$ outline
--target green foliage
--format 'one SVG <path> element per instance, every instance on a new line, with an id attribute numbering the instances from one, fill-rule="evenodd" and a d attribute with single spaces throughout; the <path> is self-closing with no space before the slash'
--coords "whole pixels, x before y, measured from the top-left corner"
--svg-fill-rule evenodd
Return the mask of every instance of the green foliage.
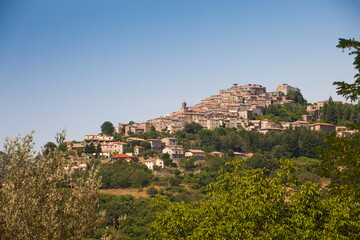
<path id="1" fill-rule="evenodd" d="M 173 166 L 173 162 L 170 158 L 170 155 L 167 153 L 165 153 L 161 155 L 161 159 L 164 161 L 164 165 L 167 166 Z"/>
<path id="2" fill-rule="evenodd" d="M 184 127 L 184 129 L 186 133 L 190 133 L 194 134 L 199 132 L 202 128 L 203 127 L 199 124 L 194 122 L 193 122 L 186 124 Z"/>
<path id="3" fill-rule="evenodd" d="M 201 165 L 201 169 L 208 172 L 218 172 L 221 168 L 225 167 L 225 163 L 231 159 L 230 157 L 220 156 L 216 155 L 212 155 L 208 154 L 206 158 L 206 162 Z"/>
<path id="4" fill-rule="evenodd" d="M 355 79 L 354 83 L 348 84 L 350 83 L 345 83 L 344 81 L 340 82 L 335 82 L 332 84 L 337 86 L 337 93 L 342 96 L 346 98 L 347 100 L 350 99 L 353 103 L 357 100 L 359 100 L 360 92 L 360 42 L 356 41 L 353 39 L 348 39 L 350 40 L 340 38 L 337 47 L 341 49 L 345 49 L 347 48 L 352 51 L 350 51 L 349 55 L 355 55 L 355 59 L 353 65 L 354 65 L 357 72 L 354 77 Z"/>
<path id="5" fill-rule="evenodd" d="M 270 156 L 269 155 L 268 151 L 266 155 L 260 153 L 256 153 L 250 158 L 246 160 L 246 164 L 253 169 L 264 169 L 264 173 L 268 175 L 270 174 L 270 172 L 275 170 L 279 168 L 279 166 L 276 160 Z"/>
<path id="6" fill-rule="evenodd" d="M 209 185 L 210 199 L 195 201 L 189 203 L 181 202 L 171 202 L 163 197 L 157 197 L 157 202 L 162 211 L 158 213 L 155 220 L 150 226 L 153 239 L 340 239 L 356 239 L 360 233 L 359 206 L 354 204 L 352 198 L 330 198 L 323 200 L 321 193 L 314 184 L 306 183 L 300 186 L 300 191 L 294 191 L 295 181 L 291 174 L 295 169 L 290 161 L 280 160 L 281 169 L 274 178 L 267 177 L 261 169 L 251 170 L 245 170 L 242 161 L 238 159 L 229 163 L 232 168 L 230 172 L 222 171 L 217 182 Z"/>
<path id="7" fill-rule="evenodd" d="M 142 156 L 146 159 L 154 157 L 156 154 L 156 152 L 155 151 L 150 149 L 151 150 L 144 150 L 146 151 L 142 152 Z"/>
<path id="8" fill-rule="evenodd" d="M 255 120 L 256 119 L 268 119 L 275 122 L 291 122 L 299 120 L 301 120 L 302 115 L 307 114 L 307 112 L 305 106 L 299 104 L 298 103 L 294 109 L 291 103 L 287 103 L 282 105 L 278 104 L 274 104 L 270 105 L 265 111 L 265 113 L 262 117 L 254 115 Z"/>
<path id="9" fill-rule="evenodd" d="M 102 149 L 100 143 L 98 143 L 98 144 L 95 151 L 96 152 L 96 156 L 97 158 L 102 151 Z"/>
<path id="10" fill-rule="evenodd" d="M 65 143 L 61 143 L 60 145 L 59 143 L 58 149 L 62 152 L 68 151 L 67 150 L 67 145 Z"/>
<path id="11" fill-rule="evenodd" d="M 130 153 L 134 152 L 134 147 L 128 146 L 127 145 L 124 149 L 125 154 L 126 153 Z"/>
<path id="12" fill-rule="evenodd" d="M 152 199 L 138 198 L 137 199 L 129 195 L 118 196 L 103 194 L 99 194 L 99 201 L 100 209 L 106 211 L 106 213 L 103 225 L 102 224 L 103 229 L 107 226 L 111 226 L 115 223 L 115 227 L 118 228 L 118 239 L 145 239 L 149 238 L 149 234 L 146 227 L 154 218 L 157 211 L 157 209 Z M 126 217 L 124 221 L 120 227 L 116 221 L 116 220 L 122 217 Z M 104 231 L 101 231 L 98 238 L 102 236 Z"/>
<path id="13" fill-rule="evenodd" d="M 84 152 L 87 154 L 91 154 L 96 153 L 96 149 L 93 142 L 89 143 L 91 144 L 86 144 L 85 149 L 84 147 Z"/>
<path id="14" fill-rule="evenodd" d="M 113 135 L 115 143 L 116 142 L 122 141 L 123 138 L 123 134 L 121 133 L 114 133 Z"/>
<path id="15" fill-rule="evenodd" d="M 0 239 L 22 239 L 26 240 L 35 239 L 85 239 L 94 231 L 101 222 L 103 213 L 97 212 L 97 196 L 100 182 L 97 176 L 97 168 L 93 167 L 86 172 L 86 177 L 74 178 L 73 174 L 64 172 L 64 153 L 57 148 L 49 149 L 45 156 L 35 156 L 33 137 L 31 133 L 22 138 L 6 139 L 4 145 L 4 154 L 0 154 Z M 61 134 L 57 134 L 58 145 L 65 137 L 65 131 Z"/>
<path id="16" fill-rule="evenodd" d="M 359 104 L 353 105 L 354 104 L 344 103 L 334 103 L 334 102 L 330 96 L 328 103 L 325 103 L 321 110 L 320 121 L 323 122 L 332 124 L 337 125 L 344 125 L 350 127 L 355 124 L 356 125 L 360 125 L 360 123 Z"/>
<path id="17" fill-rule="evenodd" d="M 82 148 L 77 148 L 76 151 L 78 157 L 82 157 L 81 156 L 84 151 L 84 149 Z"/>
<path id="18" fill-rule="evenodd" d="M 168 178 L 168 182 L 170 185 L 171 186 L 179 186 L 181 182 L 181 179 L 177 176 L 175 177 L 170 177 Z"/>
<path id="19" fill-rule="evenodd" d="M 290 90 L 287 95 L 290 100 L 294 100 L 296 104 L 297 103 L 302 104 L 306 104 L 307 102 L 304 98 L 302 94 L 301 93 L 300 89 L 296 88 L 295 91 Z"/>
<path id="20" fill-rule="evenodd" d="M 112 136 L 114 132 L 114 128 L 113 124 L 109 121 L 105 121 L 101 126 L 101 130 L 102 134 L 109 136 Z"/>
<path id="21" fill-rule="evenodd" d="M 150 150 L 151 149 L 151 145 L 150 142 L 146 141 L 145 141 L 141 143 L 140 146 L 145 148 L 145 150 Z"/>
<path id="22" fill-rule="evenodd" d="M 147 193 L 151 199 L 152 198 L 155 197 L 156 194 L 158 194 L 158 190 L 157 189 L 153 187 L 149 187 L 147 190 Z"/>
<path id="23" fill-rule="evenodd" d="M 191 157 L 187 158 L 184 157 L 179 160 L 179 166 L 184 169 L 186 170 L 190 170 L 196 167 L 195 164 L 196 157 L 195 159 L 195 157 Z"/>
<path id="24" fill-rule="evenodd" d="M 334 134 L 327 136 L 325 143 L 327 147 L 319 149 L 320 153 L 319 158 L 321 161 L 317 168 L 320 175 L 331 179 L 331 184 L 327 186 L 331 194 L 335 195 L 350 196 L 359 201 L 360 199 L 360 178 L 359 180 L 360 172 L 360 135 L 358 134 L 347 137 L 338 137 Z"/>
<path id="25" fill-rule="evenodd" d="M 43 150 L 43 154 L 45 157 L 48 156 L 49 153 L 55 151 L 55 150 L 57 147 L 58 146 L 54 143 L 52 142 L 48 142 L 44 145 Z"/>
<path id="26" fill-rule="evenodd" d="M 154 172 L 155 171 L 161 171 L 162 169 L 162 167 L 155 165 L 153 167 Z"/>
<path id="27" fill-rule="evenodd" d="M 235 130 L 231 128 L 217 128 L 213 130 L 209 130 L 203 129 L 198 132 L 198 134 L 192 134 L 192 136 L 195 140 L 191 143 L 187 138 L 187 134 L 183 135 L 177 131 L 178 138 L 181 144 L 189 142 L 187 148 L 195 148 L 195 145 L 200 145 L 201 150 L 210 146 L 218 151 L 227 153 L 231 149 L 237 152 L 243 152 L 247 153 L 252 152 L 258 152 L 263 153 L 267 151 L 270 152 L 277 145 L 282 146 L 278 150 L 286 154 L 287 157 L 296 157 L 300 156 L 315 157 L 317 153 L 315 147 L 323 146 L 324 134 L 323 132 L 313 131 L 303 128 L 288 129 L 279 134 L 272 132 L 265 134 L 257 132 L 242 130 Z"/>
<path id="28" fill-rule="evenodd" d="M 205 194 L 206 192 L 206 188 L 210 183 L 215 182 L 218 176 L 219 176 L 218 172 L 210 172 L 202 171 L 199 173 L 194 174 L 192 173 L 188 173 L 184 175 L 184 183 L 186 183 L 188 184 L 190 188 L 199 190 L 199 192 Z"/>
<path id="29" fill-rule="evenodd" d="M 131 187 L 135 188 L 146 187 L 149 183 L 153 176 L 152 171 L 148 169 L 145 165 L 133 163 L 129 164 L 126 162 L 117 161 L 119 162 L 101 164 L 99 173 L 102 178 L 102 183 L 101 188 L 127 188 Z"/>

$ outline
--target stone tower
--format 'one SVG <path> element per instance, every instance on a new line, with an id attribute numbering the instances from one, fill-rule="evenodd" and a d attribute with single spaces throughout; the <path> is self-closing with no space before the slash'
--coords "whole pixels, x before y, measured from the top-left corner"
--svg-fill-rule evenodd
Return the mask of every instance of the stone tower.
<path id="1" fill-rule="evenodd" d="M 186 112 L 187 110 L 187 105 L 185 101 L 183 101 L 182 106 L 182 112 Z"/>

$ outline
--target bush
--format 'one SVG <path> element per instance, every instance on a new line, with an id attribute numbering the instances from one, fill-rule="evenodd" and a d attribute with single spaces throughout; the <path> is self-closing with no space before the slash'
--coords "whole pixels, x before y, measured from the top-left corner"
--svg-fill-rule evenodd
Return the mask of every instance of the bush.
<path id="1" fill-rule="evenodd" d="M 147 193 L 151 199 L 152 198 L 155 197 L 156 194 L 158 194 L 158 190 L 157 189 L 153 187 L 149 187 L 147 190 Z"/>

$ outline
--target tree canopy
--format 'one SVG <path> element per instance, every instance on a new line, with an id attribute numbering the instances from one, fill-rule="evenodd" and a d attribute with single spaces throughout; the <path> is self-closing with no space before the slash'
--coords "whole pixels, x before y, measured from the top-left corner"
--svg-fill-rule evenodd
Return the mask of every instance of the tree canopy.
<path id="1" fill-rule="evenodd" d="M 355 55 L 355 59 L 353 65 L 354 65 L 357 72 L 354 77 L 355 79 L 354 83 L 346 83 L 343 81 L 339 81 L 332 83 L 337 86 L 337 93 L 354 102 L 354 101 L 359 100 L 360 94 L 360 42 L 356 41 L 354 40 L 356 39 L 348 39 L 339 38 L 339 44 L 335 47 L 337 47 L 344 50 L 344 49 L 348 49 L 350 50 L 349 55 Z"/>
<path id="2" fill-rule="evenodd" d="M 1 155 L 1 159 L 0 172 L 4 173 L 0 177 L 0 239 L 83 239 L 93 232 L 101 222 L 102 214 L 97 211 L 97 196 L 100 183 L 97 177 L 97 168 L 93 168 L 87 172 L 87 178 L 73 178 L 71 173 L 67 174 L 64 170 L 64 157 L 62 152 L 57 148 L 49 148 L 46 155 L 35 157 L 35 153 L 33 150 L 33 137 L 31 133 L 22 138 L 6 139 L 4 146 L 6 155 Z"/>
<path id="3" fill-rule="evenodd" d="M 291 173 L 296 170 L 289 160 L 280 160 L 281 169 L 274 178 L 267 177 L 262 169 L 250 170 L 245 169 L 242 160 L 238 159 L 228 163 L 232 167 L 230 172 L 222 170 L 217 182 L 209 185 L 208 189 L 210 197 L 209 199 L 187 203 L 181 202 L 170 202 L 166 198 L 158 196 L 157 202 L 162 211 L 157 214 L 155 221 L 149 226 L 152 233 L 153 239 L 339 239 L 354 239 L 360 235 L 359 208 L 352 198 L 343 198 L 339 196 L 322 200 L 322 194 L 316 185 L 309 182 L 299 185 L 299 191 L 295 190 L 296 180 Z"/>
<path id="4" fill-rule="evenodd" d="M 106 135 L 111 136 L 114 134 L 114 128 L 113 124 L 109 121 L 105 121 L 101 126 L 101 130 L 102 134 Z"/>

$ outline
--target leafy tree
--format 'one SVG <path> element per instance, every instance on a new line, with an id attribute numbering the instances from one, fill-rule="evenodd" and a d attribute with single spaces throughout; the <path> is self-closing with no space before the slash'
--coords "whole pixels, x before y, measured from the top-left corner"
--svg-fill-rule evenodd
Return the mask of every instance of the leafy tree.
<path id="1" fill-rule="evenodd" d="M 257 119 L 268 119 L 275 122 L 280 122 L 284 121 L 287 122 L 291 122 L 299 120 L 301 120 L 302 115 L 307 114 L 307 112 L 305 106 L 298 104 L 297 104 L 295 108 L 289 103 L 287 103 L 282 105 L 280 104 L 273 104 L 268 107 L 265 111 L 265 113 L 262 117 L 255 115 L 254 117 Z"/>
<path id="2" fill-rule="evenodd" d="M 82 148 L 77 148 L 76 151 L 78 157 L 81 157 L 82 153 L 83 155 L 84 149 Z"/>
<path id="3" fill-rule="evenodd" d="M 96 157 L 99 157 L 101 152 L 102 152 L 102 149 L 100 143 L 98 143 L 98 144 L 95 151 L 96 153 Z"/>
<path id="4" fill-rule="evenodd" d="M 234 151 L 231 149 L 230 149 L 227 154 L 228 157 L 234 157 Z"/>
<path id="5" fill-rule="evenodd" d="M 302 94 L 301 93 L 300 89 L 296 88 L 294 91 L 290 90 L 287 95 L 289 98 L 290 99 L 295 101 L 295 103 L 304 104 L 308 103 L 307 102 L 304 98 Z"/>
<path id="6" fill-rule="evenodd" d="M 202 128 L 202 126 L 200 124 L 193 122 L 186 124 L 184 128 L 185 132 L 188 133 L 195 133 L 199 132 Z"/>
<path id="7" fill-rule="evenodd" d="M 167 153 L 165 153 L 161 155 L 161 159 L 164 161 L 164 165 L 167 166 L 172 166 L 173 164 L 173 162 L 171 158 L 170 160 L 170 155 Z"/>
<path id="8" fill-rule="evenodd" d="M 327 186 L 331 194 L 352 196 L 360 202 L 360 178 L 359 180 L 360 172 L 360 144 L 359 146 L 360 138 L 359 134 L 345 138 L 337 138 L 334 133 L 333 135 L 327 137 L 325 142 L 328 147 L 319 149 L 320 153 L 319 158 L 321 162 L 318 167 L 318 171 L 320 175 L 332 179 L 331 183 Z"/>
<path id="9" fill-rule="evenodd" d="M 145 150 L 150 150 L 151 149 L 151 145 L 150 142 L 146 141 L 142 142 L 141 142 L 140 146 L 145 148 Z"/>
<path id="10" fill-rule="evenodd" d="M 47 142 L 44 146 L 43 151 L 43 155 L 46 156 L 51 152 L 55 150 L 57 147 L 57 145 L 55 143 L 51 142 Z"/>
<path id="11" fill-rule="evenodd" d="M 354 77 L 355 79 L 354 83 L 345 83 L 344 81 L 340 82 L 335 82 L 332 84 L 337 86 L 337 93 L 354 102 L 359 99 L 360 93 L 360 42 L 356 41 L 353 39 L 348 39 L 339 38 L 339 43 L 336 47 L 340 48 L 341 49 L 347 49 L 351 50 L 348 55 L 355 55 L 355 59 L 353 65 L 354 65 L 357 72 Z"/>
<path id="12" fill-rule="evenodd" d="M 115 133 L 113 134 L 114 138 L 114 141 L 121 141 L 123 137 L 123 134 L 121 133 Z"/>
<path id="13" fill-rule="evenodd" d="M 280 160 L 281 169 L 274 178 L 267 177 L 262 169 L 250 170 L 245 170 L 242 160 L 238 159 L 228 163 L 233 167 L 231 171 L 221 171 L 218 181 L 210 185 L 208 189 L 210 198 L 203 200 L 188 203 L 182 202 L 171 202 L 164 197 L 158 196 L 156 201 L 161 210 L 157 215 L 155 221 L 150 224 L 149 228 L 154 239 L 355 239 L 360 235 L 359 206 L 350 198 L 335 197 L 322 200 L 322 195 L 317 186 L 308 182 L 300 186 L 300 191 L 294 190 L 295 180 L 292 173 L 295 169 L 289 160 Z"/>
<path id="14" fill-rule="evenodd" d="M 195 157 L 191 157 L 187 158 L 184 157 L 179 160 L 179 166 L 187 170 L 190 170 L 196 167 L 194 163 L 195 163 Z"/>
<path id="15" fill-rule="evenodd" d="M 152 222 L 155 216 L 157 209 L 152 199 L 142 198 L 135 198 L 130 195 L 123 195 L 119 196 L 104 194 L 99 194 L 99 201 L 100 209 L 106 212 L 105 218 L 101 228 L 105 229 L 105 227 L 114 226 L 116 230 L 111 239 L 119 239 L 123 240 L 138 239 L 149 239 L 149 233 L 145 227 L 151 222 Z M 105 236 L 104 231 L 99 231 L 96 238 L 100 238 L 104 239 Z M 122 222 L 116 221 L 120 218 L 124 220 Z"/>
<path id="16" fill-rule="evenodd" d="M 321 162 L 318 166 L 318 171 L 321 176 L 325 176 L 331 178 L 331 184 L 328 185 L 328 189 L 330 190 L 330 194 L 337 196 L 350 196 L 357 200 L 357 204 L 359 204 L 360 196 L 360 183 L 359 179 L 360 167 L 360 159 L 359 157 L 360 149 L 359 145 L 360 137 L 358 132 L 355 136 L 351 136 L 346 138 L 342 138 L 338 137 L 334 134 L 328 136 L 325 141 L 326 145 L 326 149 L 320 149 L 320 153 L 319 158 Z M 355 82 L 351 84 L 343 82 L 334 82 L 338 89 L 337 93 L 352 101 L 354 101 L 358 99 L 360 95 L 360 75 L 358 72 L 355 76 Z M 356 49 L 349 54 L 356 54 L 354 63 L 356 71 L 360 71 L 360 51 L 359 49 L 360 43 L 354 40 L 346 40 L 340 38 L 337 47 L 343 49 L 347 48 L 352 49 L 352 48 Z"/>
<path id="17" fill-rule="evenodd" d="M 33 137 L 31 133 L 22 138 L 6 139 L 4 146 L 4 150 L 7 157 L 1 159 L 0 172 L 5 173 L 0 179 L 0 225 L 0 239 L 83 239 L 89 236 L 97 227 L 100 223 L 102 218 L 102 213 L 97 212 L 97 196 L 100 183 L 97 177 L 97 168 L 93 168 L 87 172 L 87 178 L 73 178 L 71 174 L 64 173 L 64 162 L 63 153 L 56 148 L 49 148 L 46 154 L 36 158 L 33 149 Z M 64 135 L 58 137 L 63 139 Z"/>
<path id="18" fill-rule="evenodd" d="M 156 154 L 157 153 L 153 150 L 144 150 L 146 151 L 142 152 L 142 156 L 146 159 L 154 157 Z"/>
<path id="19" fill-rule="evenodd" d="M 67 145 L 65 143 L 61 143 L 60 145 L 59 143 L 58 149 L 63 152 L 67 151 Z"/>
<path id="20" fill-rule="evenodd" d="M 113 125 L 110 121 L 105 121 L 101 126 L 101 130 L 102 134 L 110 136 L 112 136 L 114 132 L 114 128 L 115 129 Z"/>
<path id="21" fill-rule="evenodd" d="M 91 154 L 96 153 L 96 149 L 93 142 L 89 143 L 91 144 L 86 144 L 84 151 L 86 154 Z"/>
<path id="22" fill-rule="evenodd" d="M 254 169 L 264 169 L 264 173 L 268 175 L 270 174 L 270 172 L 275 170 L 279 168 L 277 161 L 269 156 L 263 154 L 257 153 L 255 153 L 252 157 L 246 160 L 246 164 L 249 166 Z"/>
<path id="23" fill-rule="evenodd" d="M 127 145 L 124 149 L 125 154 L 126 153 L 130 153 L 134 152 L 134 147 L 128 146 Z"/>
<path id="24" fill-rule="evenodd" d="M 158 194 L 158 190 L 157 189 L 153 187 L 149 187 L 147 190 L 147 193 L 150 197 L 151 198 L 155 197 L 156 194 Z"/>

